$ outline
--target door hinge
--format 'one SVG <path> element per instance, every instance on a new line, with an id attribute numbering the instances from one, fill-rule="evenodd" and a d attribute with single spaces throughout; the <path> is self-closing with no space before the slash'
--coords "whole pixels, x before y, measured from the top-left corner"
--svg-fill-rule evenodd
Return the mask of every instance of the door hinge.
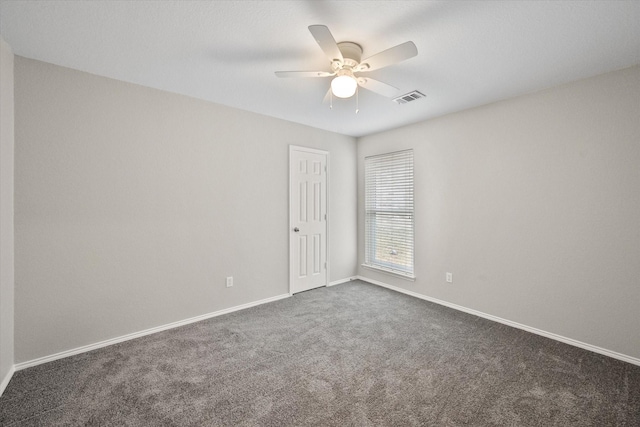
<path id="1" fill-rule="evenodd" d="M 327 167 L 325 164 L 324 169 L 324 171 L 327 172 Z"/>
<path id="2" fill-rule="evenodd" d="M 327 220 L 327 214 L 324 214 L 324 219 Z"/>
<path id="3" fill-rule="evenodd" d="M 327 264 L 325 261 L 324 266 L 324 268 L 327 269 Z"/>

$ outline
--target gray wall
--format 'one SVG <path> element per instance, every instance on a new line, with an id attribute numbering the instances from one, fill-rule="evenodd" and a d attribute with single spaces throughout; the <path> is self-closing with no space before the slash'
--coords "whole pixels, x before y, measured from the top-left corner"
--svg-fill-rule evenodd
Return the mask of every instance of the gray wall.
<path id="1" fill-rule="evenodd" d="M 16 151 L 15 201 L 16 235 L 15 355 L 17 363 L 234 306 L 288 293 L 288 147 L 291 143 L 330 151 L 330 281 L 355 276 L 357 235 L 356 143 L 353 138 L 230 108 L 27 59 L 16 57 L 15 77 Z M 226 289 L 224 276 L 234 276 L 234 287 Z"/>
<path id="2" fill-rule="evenodd" d="M 286 293 L 288 277 L 288 144 L 327 149 L 331 154 L 330 221 L 330 281 L 360 275 L 640 359 L 638 302 L 640 298 L 640 111 L 640 68 L 635 67 L 360 139 L 357 146 L 353 138 L 18 57 L 15 70 L 16 114 L 15 228 L 16 232 L 15 361 L 21 362 L 206 313 Z M 412 147 L 416 155 L 416 282 L 411 282 L 357 267 L 363 260 L 363 205 L 356 207 L 356 188 L 362 189 L 362 167 L 364 156 Z M 11 186 L 5 186 L 5 152 L 14 146 L 6 128 L 7 53 L 3 44 L 2 181 L 3 213 Z M 2 354 L 9 349 L 4 340 L 11 334 L 10 287 L 2 280 Z M 227 274 L 236 277 L 233 289 L 223 286 Z M 444 282 L 446 270 L 454 273 L 453 285 Z M 2 248 L 9 241 L 3 227 Z M 2 359 L 3 375 L 10 364 Z"/>
<path id="3" fill-rule="evenodd" d="M 14 192 L 14 88 L 13 72 L 14 58 L 10 46 L 0 37 L 0 384 L 3 384 L 13 366 L 14 360 L 14 226 L 13 222 L 14 206 L 13 198 Z"/>
<path id="4" fill-rule="evenodd" d="M 640 67 L 634 67 L 521 97 L 446 116 L 388 132 L 362 138 L 358 141 L 359 191 L 363 190 L 363 157 L 411 147 L 415 150 L 416 212 L 416 282 L 411 282 L 359 267 L 359 275 L 422 294 L 640 359 L 640 320 L 638 304 L 640 297 Z M 359 264 L 363 262 L 364 210 L 359 200 Z M 445 284 L 445 272 L 453 272 L 454 284 Z"/>

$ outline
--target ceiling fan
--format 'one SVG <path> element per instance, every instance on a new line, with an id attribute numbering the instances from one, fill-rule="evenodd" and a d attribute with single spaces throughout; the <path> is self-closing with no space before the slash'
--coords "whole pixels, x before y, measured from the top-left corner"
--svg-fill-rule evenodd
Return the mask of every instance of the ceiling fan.
<path id="1" fill-rule="evenodd" d="M 390 48 L 367 58 L 361 60 L 362 48 L 359 44 L 352 42 L 345 42 L 337 43 L 326 25 L 312 25 L 308 28 L 318 44 L 330 60 L 330 71 L 275 71 L 276 76 L 284 78 L 295 77 L 301 77 L 322 78 L 335 76 L 331 82 L 331 86 L 324 100 L 333 95 L 340 98 L 349 98 L 355 94 L 358 86 L 389 98 L 396 96 L 399 90 L 395 87 L 371 78 L 360 76 L 359 74 L 383 68 L 416 56 L 418 52 L 414 43 L 409 41 Z"/>

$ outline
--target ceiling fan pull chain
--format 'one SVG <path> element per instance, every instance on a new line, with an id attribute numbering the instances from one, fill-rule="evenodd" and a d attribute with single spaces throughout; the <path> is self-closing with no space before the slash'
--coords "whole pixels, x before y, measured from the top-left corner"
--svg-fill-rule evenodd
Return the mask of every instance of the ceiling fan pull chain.
<path id="1" fill-rule="evenodd" d="M 356 87 L 356 108 L 355 113 L 358 114 L 359 112 L 359 87 Z"/>
<path id="2" fill-rule="evenodd" d="M 332 103 L 333 99 L 333 94 L 331 90 L 330 91 L 330 109 L 334 108 L 333 107 Z"/>

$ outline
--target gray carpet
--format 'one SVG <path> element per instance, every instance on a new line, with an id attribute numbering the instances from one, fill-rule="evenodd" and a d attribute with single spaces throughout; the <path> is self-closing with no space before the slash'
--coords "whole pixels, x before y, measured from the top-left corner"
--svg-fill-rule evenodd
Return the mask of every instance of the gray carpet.
<path id="1" fill-rule="evenodd" d="M 290 425 L 363 426 L 457 426 L 640 426 L 640 367 L 595 354 L 522 331 L 361 282 L 304 292 L 293 297 L 16 372 L 0 401 L 0 424 L 4 426 L 71 426 L 75 425 L 126 426 L 282 426 Z"/>

